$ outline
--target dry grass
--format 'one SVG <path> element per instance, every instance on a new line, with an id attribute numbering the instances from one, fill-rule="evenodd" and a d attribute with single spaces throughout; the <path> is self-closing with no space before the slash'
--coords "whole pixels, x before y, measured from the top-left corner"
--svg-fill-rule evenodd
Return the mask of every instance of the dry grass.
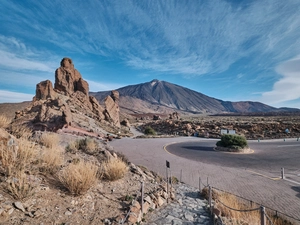
<path id="1" fill-rule="evenodd" d="M 98 149 L 98 145 L 97 141 L 91 138 L 87 138 L 79 140 L 79 148 L 89 154 L 93 154 L 96 153 Z"/>
<path id="2" fill-rule="evenodd" d="M 8 183 L 7 188 L 8 193 L 15 199 L 20 200 L 24 199 L 33 195 L 35 191 L 35 187 L 34 183 L 30 181 L 26 174 L 22 173 L 19 173 L 12 177 L 10 182 Z"/>
<path id="3" fill-rule="evenodd" d="M 1 165 L 5 172 L 7 176 L 9 176 L 17 172 L 22 171 L 23 171 L 29 167 L 31 162 L 34 160 L 37 154 L 37 151 L 34 143 L 29 141 L 25 139 L 19 139 L 18 142 L 18 146 L 8 146 L 2 143 L 0 145 L 0 155 Z"/>
<path id="4" fill-rule="evenodd" d="M 97 179 L 97 166 L 91 163 L 82 161 L 80 161 L 76 164 L 72 164 L 74 163 L 69 164 L 59 175 L 59 179 L 62 184 L 69 190 L 71 194 L 77 195 L 81 195 L 85 193 L 93 186 Z"/>
<path id="5" fill-rule="evenodd" d="M 113 158 L 103 163 L 100 174 L 104 177 L 103 178 L 108 180 L 111 181 L 117 180 L 123 177 L 125 177 L 124 176 L 128 170 L 126 163 L 119 159 L 115 159 Z"/>
<path id="6" fill-rule="evenodd" d="M 236 223 L 239 224 L 246 224 L 259 225 L 260 223 L 260 212 L 258 209 L 257 211 L 243 212 L 234 211 L 229 209 L 220 203 L 217 203 L 217 208 L 221 211 L 222 215 L 223 216 L 227 218 L 231 218 L 238 222 Z M 218 195 L 218 200 L 225 204 L 226 205 L 238 210 L 246 210 L 258 207 L 259 206 L 253 206 L 242 203 L 240 199 L 233 195 L 225 193 L 222 193 Z"/>
<path id="7" fill-rule="evenodd" d="M 213 190 L 213 198 L 214 198 L 216 202 L 216 206 L 221 212 L 221 216 L 231 220 L 230 224 L 235 225 L 243 224 L 260 225 L 261 223 L 261 219 L 260 210 L 253 211 L 241 212 L 229 209 L 227 206 L 228 206 L 234 209 L 241 210 L 247 210 L 255 208 L 259 208 L 259 205 L 255 204 L 252 205 L 248 202 L 228 193 L 224 193 L 217 191 Z M 291 225 L 293 224 L 286 220 L 279 217 L 275 217 L 273 212 L 267 211 L 268 216 L 271 218 L 273 224 L 276 225 Z M 223 204 L 220 203 L 221 201 Z M 222 204 L 227 205 L 225 206 Z"/>
<path id="8" fill-rule="evenodd" d="M 80 144 L 79 146 L 79 141 L 77 140 L 75 141 L 73 141 L 69 143 L 66 147 L 66 151 L 71 153 L 75 153 L 79 150 Z"/>
<path id="9" fill-rule="evenodd" d="M 97 153 L 98 149 L 99 149 L 99 145 L 97 141 L 91 138 L 87 138 L 83 139 L 77 140 L 76 141 L 69 143 L 67 147 L 66 146 L 66 151 L 73 153 L 76 153 L 79 149 L 83 151 L 88 154 L 92 155 L 96 153 Z"/>
<path id="10" fill-rule="evenodd" d="M 11 120 L 4 115 L 0 115 L 0 128 L 4 128 L 8 127 L 9 123 L 10 125 Z"/>
<path id="11" fill-rule="evenodd" d="M 63 166 L 64 161 L 64 157 L 63 150 L 61 147 L 53 147 L 51 148 L 47 148 L 43 149 L 41 157 L 41 161 L 42 165 L 41 164 L 41 169 L 43 172 L 47 172 L 51 174 L 55 174 L 60 168 L 62 164 Z"/>
<path id="12" fill-rule="evenodd" d="M 46 132 L 42 133 L 42 134 L 40 138 L 40 142 L 42 145 L 47 147 L 48 148 L 53 148 L 58 146 L 59 144 L 60 138 L 58 134 L 49 132 Z"/>
<path id="13" fill-rule="evenodd" d="M 10 130 L 11 134 L 17 138 L 30 139 L 32 136 L 32 130 L 25 124 L 13 124 L 10 128 Z"/>

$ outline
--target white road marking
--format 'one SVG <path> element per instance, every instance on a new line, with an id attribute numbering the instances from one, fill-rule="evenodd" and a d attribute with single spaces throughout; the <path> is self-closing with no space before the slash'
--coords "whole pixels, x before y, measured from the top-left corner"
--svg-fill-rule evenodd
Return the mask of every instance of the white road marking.
<path id="1" fill-rule="evenodd" d="M 277 148 L 284 147 L 292 147 L 299 146 L 300 148 L 300 144 L 296 144 L 298 145 L 283 145 L 277 146 Z"/>

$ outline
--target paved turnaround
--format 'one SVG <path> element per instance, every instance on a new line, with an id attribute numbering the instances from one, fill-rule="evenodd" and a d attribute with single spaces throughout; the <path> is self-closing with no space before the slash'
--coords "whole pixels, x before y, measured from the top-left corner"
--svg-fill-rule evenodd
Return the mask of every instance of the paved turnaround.
<path id="1" fill-rule="evenodd" d="M 218 163 L 197 159 L 196 156 L 193 160 L 177 156 L 166 151 L 164 147 L 172 143 L 185 142 L 190 142 L 199 143 L 199 146 L 206 142 L 216 143 L 217 140 L 210 140 L 191 137 L 182 137 L 178 138 L 135 139 L 125 138 L 118 140 L 114 140 L 111 144 L 117 151 L 121 152 L 127 156 L 129 160 L 138 165 L 143 165 L 165 177 L 166 171 L 166 160 L 170 161 L 172 175 L 182 179 L 182 181 L 194 187 L 199 187 L 199 176 L 204 184 L 208 179 L 208 183 L 212 186 L 224 190 L 251 200 L 265 206 L 294 217 L 300 221 L 300 197 L 299 184 L 280 179 L 280 169 L 282 165 L 278 164 L 278 169 L 274 167 L 276 163 L 272 164 L 272 171 L 268 171 L 263 166 L 256 170 L 254 166 L 250 168 L 243 166 L 239 167 L 230 165 L 222 165 L 222 160 L 219 160 Z M 247 162 L 252 157 L 248 155 Z M 288 157 L 284 153 L 283 158 Z M 267 161 L 261 161 L 265 165 Z M 264 142 L 260 142 L 262 147 Z M 228 153 L 218 153 L 221 154 L 230 154 Z M 260 160 L 258 158 L 252 160 Z M 255 146 L 257 149 L 259 146 Z"/>

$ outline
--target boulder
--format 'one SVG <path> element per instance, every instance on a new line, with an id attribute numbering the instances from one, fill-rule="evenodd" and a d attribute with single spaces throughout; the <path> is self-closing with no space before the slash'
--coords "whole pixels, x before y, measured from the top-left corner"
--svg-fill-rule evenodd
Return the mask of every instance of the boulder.
<path id="1" fill-rule="evenodd" d="M 121 123 L 121 125 L 128 127 L 130 127 L 130 123 L 128 119 L 124 119 Z"/>

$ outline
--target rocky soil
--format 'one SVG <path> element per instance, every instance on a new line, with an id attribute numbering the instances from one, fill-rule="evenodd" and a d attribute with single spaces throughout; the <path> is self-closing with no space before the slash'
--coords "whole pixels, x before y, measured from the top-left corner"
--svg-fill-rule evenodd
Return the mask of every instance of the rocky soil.
<path id="1" fill-rule="evenodd" d="M 31 165 L 29 170 L 25 171 L 28 181 L 33 188 L 32 193 L 23 199 L 16 199 L 7 188 L 9 183 L 13 182 L 17 182 L 14 177 L 1 172 L 0 177 L 1 181 L 0 188 L 0 223 L 3 224 L 111 224 L 118 224 L 124 220 L 130 208 L 132 212 L 128 215 L 126 224 L 134 224 L 142 219 L 141 208 L 139 202 L 141 202 L 141 182 L 144 182 L 144 214 L 152 210 L 165 204 L 167 195 L 166 190 L 166 186 L 160 177 L 154 173 L 149 171 L 144 167 L 140 167 L 128 162 L 128 171 L 123 178 L 115 181 L 110 181 L 100 178 L 85 194 L 77 196 L 72 195 L 63 185 L 58 178 L 59 171 L 54 174 L 47 173 L 39 168 L 39 161 Z M 125 157 L 119 154 L 116 154 L 104 139 L 98 139 L 98 148 L 94 151 L 89 153 L 82 151 L 73 152 L 65 151 L 63 156 L 64 162 L 59 170 L 76 161 L 82 160 L 93 162 L 101 167 L 101 163 L 110 158 L 120 158 L 126 161 Z M 60 145 L 64 147 L 69 143 L 77 139 L 77 136 L 66 134 L 60 134 Z M 1 143 L 12 137 L 7 135 L 3 129 L 1 129 Z M 3 165 L 0 163 L 0 170 L 3 171 Z M 39 138 L 37 133 L 34 138 Z M 168 196 L 175 197 L 172 193 Z"/>
<path id="2" fill-rule="evenodd" d="M 148 126 L 152 127 L 157 132 L 158 136 L 174 135 L 185 136 L 194 136 L 214 138 L 221 138 L 221 130 L 235 130 L 236 134 L 243 135 L 248 139 L 267 139 L 290 138 L 296 138 L 300 137 L 300 115 L 294 115 L 292 116 L 215 116 L 180 118 L 182 119 L 168 119 L 150 120 L 146 121 L 142 120 L 143 124 L 137 127 L 142 131 Z"/>

